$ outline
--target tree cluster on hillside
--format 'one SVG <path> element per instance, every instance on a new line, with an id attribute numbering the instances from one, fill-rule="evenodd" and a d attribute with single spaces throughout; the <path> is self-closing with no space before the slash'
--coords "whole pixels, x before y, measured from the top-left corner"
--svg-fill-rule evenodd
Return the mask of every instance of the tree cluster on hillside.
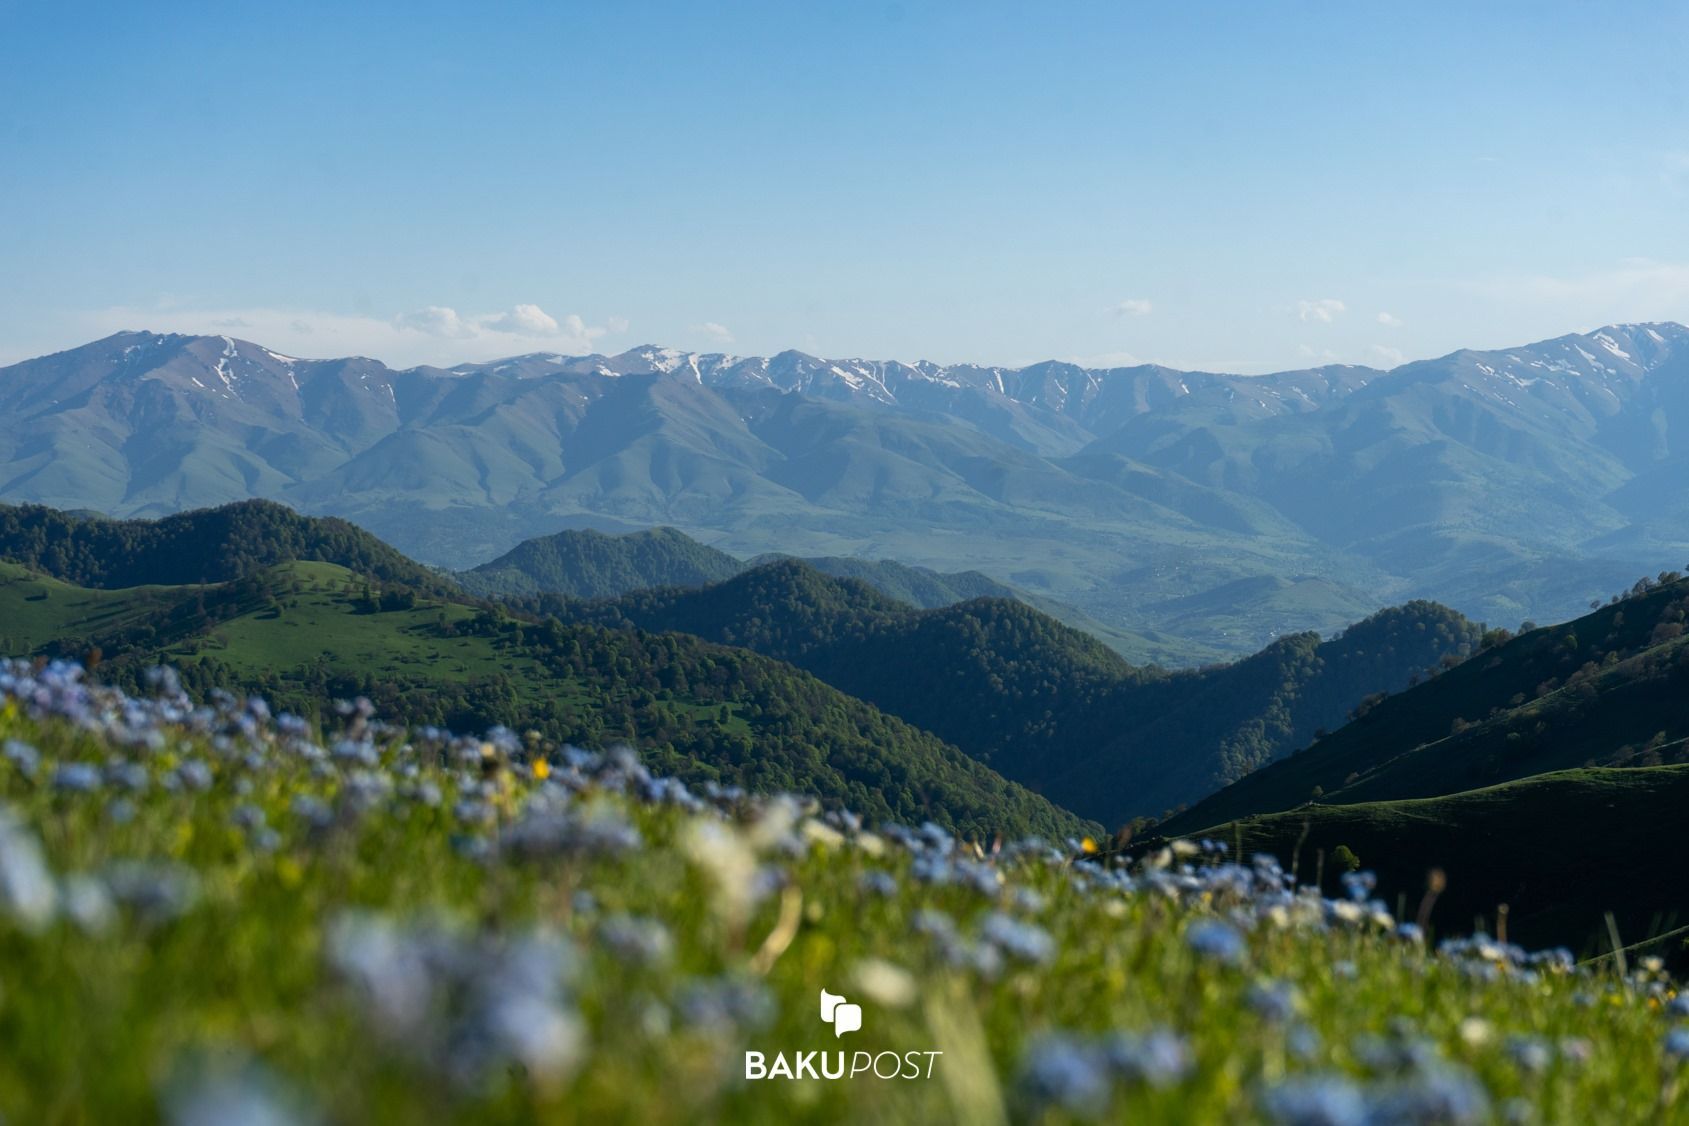
<path id="1" fill-rule="evenodd" d="M 75 516 L 45 506 L 0 506 L 0 556 L 75 585 L 102 588 L 225 582 L 246 577 L 285 561 L 331 562 L 380 581 L 406 585 L 425 592 L 446 593 L 454 585 L 349 522 L 333 518 L 303 516 L 282 504 L 255 499 L 151 520 L 113 520 Z"/>
<path id="2" fill-rule="evenodd" d="M 581 598 L 608 598 L 653 586 L 689 587 L 724 580 L 745 569 L 741 560 L 700 543 L 673 528 L 662 527 L 615 536 L 589 529 L 573 529 L 527 540 L 498 558 L 458 576 L 467 590 L 488 596 L 550 592 Z"/>

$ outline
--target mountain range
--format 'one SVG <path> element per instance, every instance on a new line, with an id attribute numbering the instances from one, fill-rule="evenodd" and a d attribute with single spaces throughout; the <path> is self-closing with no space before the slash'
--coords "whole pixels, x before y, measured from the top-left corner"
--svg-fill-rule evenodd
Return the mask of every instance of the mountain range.
<path id="1" fill-rule="evenodd" d="M 232 338 L 126 333 L 0 370 L 0 499 L 151 516 L 253 496 L 282 499 L 303 511 L 351 518 L 426 564 L 463 569 L 562 526 L 626 530 L 667 523 L 729 553 L 892 558 L 945 571 L 974 570 L 1152 641 L 1129 657 L 1181 664 L 1252 652 L 1285 632 L 1333 631 L 1387 604 L 1428 597 L 1487 621 L 1567 618 L 1592 597 L 1689 557 L 1689 443 L 1689 329 L 1670 323 L 1621 326 L 1498 351 L 1463 351 L 1385 371 L 1341 365 L 1255 377 L 1186 372 L 1151 365 L 1099 370 L 1054 361 L 1022 368 L 825 360 L 790 351 L 770 358 L 694 354 L 645 346 L 616 356 L 527 355 L 484 364 L 392 370 L 371 359 L 301 360 Z"/>

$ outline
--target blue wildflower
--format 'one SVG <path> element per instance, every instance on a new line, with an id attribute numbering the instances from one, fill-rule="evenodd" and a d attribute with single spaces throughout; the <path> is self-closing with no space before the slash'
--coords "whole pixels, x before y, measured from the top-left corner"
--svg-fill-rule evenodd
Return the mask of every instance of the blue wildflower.
<path id="1" fill-rule="evenodd" d="M 1055 955 L 1055 940 L 1041 928 L 996 911 L 987 917 L 980 928 L 980 937 L 1020 961 L 1039 964 L 1047 962 Z"/>
<path id="2" fill-rule="evenodd" d="M 1172 1085 L 1184 1079 L 1192 1071 L 1193 1063 L 1190 1050 L 1183 1038 L 1167 1030 L 1154 1030 L 1143 1034 L 1116 1032 L 1106 1039 L 1103 1049 L 1106 1060 L 1116 1073 L 1128 1080 L 1159 1088 Z"/>
<path id="3" fill-rule="evenodd" d="M 59 764 L 54 770 L 51 781 L 54 788 L 63 791 L 77 793 L 92 792 L 100 788 L 102 783 L 100 772 L 90 764 L 78 762 Z"/>
<path id="4" fill-rule="evenodd" d="M 1366 1126 L 1370 1119 L 1367 1101 L 1360 1087 L 1351 1080 L 1340 1076 L 1296 1076 L 1268 1089 L 1261 1098 L 1261 1107 L 1267 1118 L 1284 1126 Z"/>
<path id="5" fill-rule="evenodd" d="M 649 967 L 666 964 L 672 953 L 672 940 L 664 925 L 654 919 L 623 915 L 605 918 L 599 925 L 597 933 L 600 941 L 618 959 L 631 964 Z"/>
<path id="6" fill-rule="evenodd" d="M 40 755 L 35 747 L 19 739 L 6 739 L 3 746 L 3 757 L 26 777 L 34 778 L 39 769 Z"/>
<path id="7" fill-rule="evenodd" d="M 1186 929 L 1186 941 L 1192 950 L 1203 957 L 1234 966 L 1242 963 L 1247 953 L 1247 946 L 1243 937 L 1237 929 L 1227 924 L 1213 920 L 1200 920 Z"/>
<path id="8" fill-rule="evenodd" d="M 1022 1085 L 1033 1102 L 1058 1107 L 1072 1114 L 1088 1117 L 1100 1116 L 1107 1109 L 1111 1092 L 1107 1062 L 1104 1054 L 1093 1045 L 1067 1035 L 1052 1034 L 1039 1037 L 1027 1050 L 1022 1061 Z"/>

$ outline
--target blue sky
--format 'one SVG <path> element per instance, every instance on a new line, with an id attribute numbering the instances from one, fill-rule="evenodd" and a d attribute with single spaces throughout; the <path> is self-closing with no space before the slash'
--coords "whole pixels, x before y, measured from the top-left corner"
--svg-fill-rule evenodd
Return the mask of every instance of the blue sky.
<path id="1" fill-rule="evenodd" d="M 1689 4 L 734 4 L 80 5 L 0 3 L 0 362 L 69 346 L 123 327 L 233 333 L 302 355 L 370 354 L 393 363 L 444 362 L 534 350 L 615 351 L 644 342 L 714 350 L 1017 363 L 1053 357 L 1258 371 L 1336 360 L 1383 365 L 1469 346 L 1501 346 L 1622 320 L 1689 319 Z"/>

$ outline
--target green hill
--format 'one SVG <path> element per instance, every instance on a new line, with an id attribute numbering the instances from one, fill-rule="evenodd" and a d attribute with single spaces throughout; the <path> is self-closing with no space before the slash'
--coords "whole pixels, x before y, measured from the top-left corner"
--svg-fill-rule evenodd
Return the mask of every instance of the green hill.
<path id="1" fill-rule="evenodd" d="M 616 536 L 589 529 L 573 529 L 524 541 L 509 552 L 459 576 L 466 589 L 483 594 L 534 593 L 548 591 L 585 599 L 610 598 L 648 587 L 692 587 L 729 578 L 744 569 L 738 558 L 706 546 L 673 528 L 661 527 Z"/>
<path id="2" fill-rule="evenodd" d="M 652 766 L 692 781 L 713 780 L 764 792 L 786 789 L 812 793 L 879 819 L 934 820 L 973 834 L 1030 833 L 1062 837 L 1091 828 L 942 742 L 777 660 L 691 638 L 522 619 L 500 610 L 382 585 L 333 563 L 285 563 L 221 584 L 103 590 L 78 587 L 0 563 L 0 640 L 4 655 L 98 656 L 105 679 L 136 687 L 146 666 L 161 661 L 179 666 L 185 684 L 201 695 L 215 687 L 265 694 L 275 705 L 306 715 L 319 714 L 326 701 L 365 695 L 396 720 L 468 730 L 498 724 L 589 747 L 634 741 Z"/>
<path id="3" fill-rule="evenodd" d="M 1688 753 L 1689 641 L 1684 635 L 1689 613 L 1689 583 L 1668 574 L 1660 582 L 1640 584 L 1631 596 L 1561 626 L 1533 630 L 1515 638 L 1492 633 L 1483 652 L 1449 672 L 1400 695 L 1368 704 L 1354 721 L 1300 753 L 1266 768 L 1213 795 L 1167 825 L 1168 832 L 1191 832 L 1248 815 L 1292 808 L 1317 795 L 1323 804 L 1434 796 L 1578 766 L 1640 766 L 1683 761 Z"/>
<path id="4" fill-rule="evenodd" d="M 0 506 L 0 557 L 82 587 L 115 588 L 157 584 L 219 583 L 242 578 L 279 563 L 302 560 L 334 563 L 383 582 L 402 583 L 425 592 L 444 593 L 452 584 L 351 523 L 340 519 L 305 516 L 274 502 L 254 500 L 176 514 L 156 520 L 115 520 L 68 513 L 36 505 Z"/>
<path id="5" fill-rule="evenodd" d="M 1689 765 L 1638 769 L 1585 769 L 1555 772 L 1505 784 L 1434 798 L 1312 806 L 1211 826 L 1206 834 L 1240 848 L 1243 853 L 1270 852 L 1309 881 L 1322 876 L 1327 892 L 1337 892 L 1340 866 L 1330 859 L 1342 845 L 1379 878 L 1376 894 L 1398 914 L 1413 920 L 1424 898 L 1430 869 L 1442 870 L 1447 885 L 1429 907 L 1428 920 L 1442 934 L 1469 932 L 1476 921 L 1493 935 L 1504 924 L 1508 939 L 1530 946 L 1565 944 L 1586 957 L 1611 947 L 1604 916 L 1611 911 L 1622 942 L 1633 945 L 1689 923 L 1689 904 L 1676 880 L 1660 876 L 1689 866 L 1689 835 L 1661 829 L 1676 823 L 1689 797 Z M 1505 924 L 1496 913 L 1506 904 Z"/>
<path id="6" fill-rule="evenodd" d="M 909 566 L 893 560 L 873 560 L 844 556 L 804 557 L 803 562 L 826 575 L 858 580 L 894 599 L 922 609 L 933 609 L 976 598 L 987 597 L 1017 599 L 1021 596 L 1013 588 L 998 582 L 978 571 L 943 573 L 925 567 Z M 771 554 L 753 559 L 749 565 L 758 566 L 794 557 Z"/>
<path id="7" fill-rule="evenodd" d="M 666 527 L 616 534 L 578 528 L 528 540 L 496 559 L 456 576 L 466 591 L 491 598 L 551 593 L 577 599 L 613 599 L 656 587 L 695 588 L 728 579 L 752 568 L 796 556 L 765 554 L 747 563 L 700 542 L 675 529 Z M 1017 599 L 1100 639 L 1120 653 L 1146 661 L 1202 659 L 1216 652 L 1153 632 L 1137 633 L 1105 625 L 1067 605 L 1019 591 L 975 570 L 947 573 L 893 561 L 844 556 L 822 556 L 803 560 L 818 571 L 839 578 L 857 579 L 895 600 L 928 610 L 982 597 Z"/>
<path id="8" fill-rule="evenodd" d="M 1334 726 L 1368 694 L 1403 688 L 1413 679 L 1477 647 L 1479 629 L 1452 611 L 1424 602 L 1382 612 L 1327 642 L 1310 633 L 1283 639 L 1256 656 L 1232 665 L 1182 673 L 1133 666 L 1096 640 L 1014 600 L 981 599 L 929 611 L 912 610 L 859 582 L 831 578 L 795 560 L 782 560 L 701 590 L 651 590 L 602 604 L 539 598 L 528 608 L 607 625 L 678 631 L 752 649 L 809 670 L 825 681 L 952 742 L 995 770 L 1107 825 L 1193 801 L 1313 738 L 1321 727 Z"/>
<path id="9" fill-rule="evenodd" d="M 826 575 L 861 581 L 894 599 L 921 609 L 938 609 L 981 598 L 1008 599 L 1026 604 L 1063 624 L 1097 639 L 1128 660 L 1139 663 L 1186 664 L 1218 659 L 1222 651 L 1206 647 L 1186 637 L 1174 637 L 1156 630 L 1130 630 L 1107 624 L 1067 604 L 1001 583 L 978 571 L 940 572 L 927 567 L 911 566 L 892 560 L 874 560 L 843 556 L 817 556 L 800 560 Z M 753 559 L 752 566 L 793 557 L 772 555 Z"/>

